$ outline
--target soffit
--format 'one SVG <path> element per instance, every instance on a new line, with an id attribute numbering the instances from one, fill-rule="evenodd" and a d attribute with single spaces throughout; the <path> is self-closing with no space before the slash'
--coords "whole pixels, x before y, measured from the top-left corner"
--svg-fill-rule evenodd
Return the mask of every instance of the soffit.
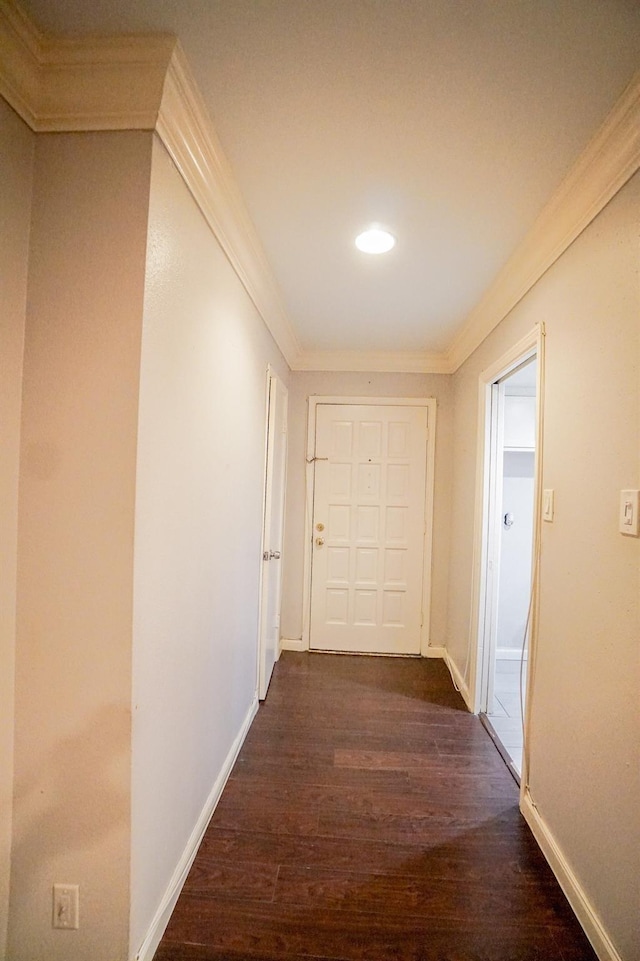
<path id="1" fill-rule="evenodd" d="M 477 1 L 345 0 L 226 0 L 166 0 L 24 0 L 24 8 L 44 30 L 66 34 L 164 31 L 178 34 L 281 291 L 282 300 L 304 348 L 313 351 L 444 351 L 618 98 L 640 59 L 640 6 L 630 0 Z M 385 259 L 368 260 L 351 246 L 355 232 L 371 219 L 386 221 L 399 237 L 398 248 Z"/>

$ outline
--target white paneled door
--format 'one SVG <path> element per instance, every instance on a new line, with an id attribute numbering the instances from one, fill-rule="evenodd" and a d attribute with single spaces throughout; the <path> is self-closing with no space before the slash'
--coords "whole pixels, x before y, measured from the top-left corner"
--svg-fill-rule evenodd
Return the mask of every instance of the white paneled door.
<path id="1" fill-rule="evenodd" d="M 321 404 L 316 405 L 310 640 L 311 649 L 362 653 L 419 654 L 421 650 L 421 628 L 423 605 L 423 577 L 426 509 L 425 502 L 429 408 L 422 406 Z"/>

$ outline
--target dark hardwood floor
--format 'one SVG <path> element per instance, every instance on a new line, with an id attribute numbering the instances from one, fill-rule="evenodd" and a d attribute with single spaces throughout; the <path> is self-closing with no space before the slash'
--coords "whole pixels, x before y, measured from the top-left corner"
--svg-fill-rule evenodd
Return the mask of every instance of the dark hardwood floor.
<path id="1" fill-rule="evenodd" d="M 477 717 L 467 714 L 442 661 L 284 653 L 276 666 L 268 697 L 257 715 L 209 827 L 155 959 L 159 961 L 335 959 L 363 961 L 594 961 L 594 954 L 518 810 L 518 788 Z"/>

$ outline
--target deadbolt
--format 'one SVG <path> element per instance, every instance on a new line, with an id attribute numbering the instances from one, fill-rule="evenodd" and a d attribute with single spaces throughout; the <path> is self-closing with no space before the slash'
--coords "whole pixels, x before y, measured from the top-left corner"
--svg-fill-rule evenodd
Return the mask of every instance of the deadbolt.
<path id="1" fill-rule="evenodd" d="M 322 532 L 324 529 L 324 524 L 320 522 L 316 524 L 316 530 L 320 532 Z"/>

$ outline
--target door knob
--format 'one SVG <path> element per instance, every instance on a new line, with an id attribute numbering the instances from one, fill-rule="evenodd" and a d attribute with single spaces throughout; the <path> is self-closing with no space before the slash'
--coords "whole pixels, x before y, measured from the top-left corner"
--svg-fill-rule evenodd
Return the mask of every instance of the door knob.
<path id="1" fill-rule="evenodd" d="M 280 559 L 281 555 L 280 551 L 270 551 L 270 558 L 273 559 Z"/>
<path id="2" fill-rule="evenodd" d="M 325 538 L 319 537 L 317 538 L 316 539 L 316 545 L 319 547 L 323 546 L 325 542 L 324 539 Z"/>

